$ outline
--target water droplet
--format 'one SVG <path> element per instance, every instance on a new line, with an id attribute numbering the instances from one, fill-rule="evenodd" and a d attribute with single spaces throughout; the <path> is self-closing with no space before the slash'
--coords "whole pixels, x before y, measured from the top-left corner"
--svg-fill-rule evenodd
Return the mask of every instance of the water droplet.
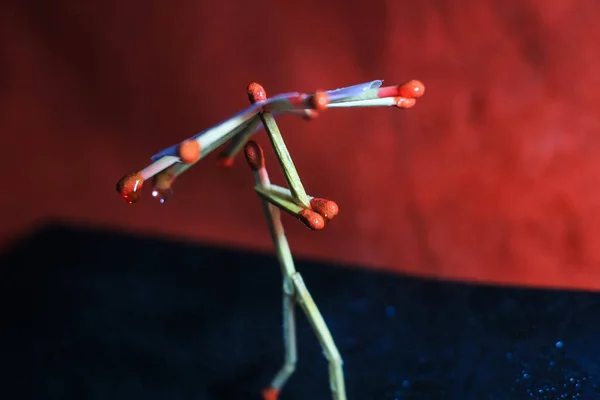
<path id="1" fill-rule="evenodd" d="M 562 341 L 558 341 L 557 343 L 556 341 L 555 347 L 559 349 L 563 348 L 563 343 Z"/>
<path id="2" fill-rule="evenodd" d="M 172 197 L 173 192 L 172 188 L 157 188 L 155 187 L 152 192 L 152 196 L 158 199 L 160 203 L 164 203 Z"/>

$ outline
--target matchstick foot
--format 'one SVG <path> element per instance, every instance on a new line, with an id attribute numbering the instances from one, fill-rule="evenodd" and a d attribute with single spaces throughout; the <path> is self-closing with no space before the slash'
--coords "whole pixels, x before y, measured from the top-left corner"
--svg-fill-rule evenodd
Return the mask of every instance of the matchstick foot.
<path id="1" fill-rule="evenodd" d="M 318 214 L 318 213 L 308 209 L 303 209 L 298 213 L 297 217 L 305 226 L 312 230 L 320 230 L 324 228 L 326 224 L 325 220 L 322 215 Z"/>
<path id="2" fill-rule="evenodd" d="M 262 396 L 263 400 L 278 400 L 279 390 L 274 388 L 269 387 L 269 388 L 264 389 L 262 392 Z"/>

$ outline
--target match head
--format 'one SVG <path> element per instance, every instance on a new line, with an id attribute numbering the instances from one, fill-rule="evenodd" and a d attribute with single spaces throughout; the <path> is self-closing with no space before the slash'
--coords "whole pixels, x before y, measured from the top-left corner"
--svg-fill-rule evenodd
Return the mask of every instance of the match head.
<path id="1" fill-rule="evenodd" d="M 252 83 L 248 85 L 246 90 L 249 98 L 252 103 L 255 103 L 261 101 L 267 100 L 267 97 L 266 92 L 262 85 L 259 84 L 255 82 Z"/>
<path id="2" fill-rule="evenodd" d="M 116 186 L 116 190 L 127 203 L 132 204 L 138 202 L 141 196 L 144 180 L 139 172 L 135 172 L 127 175 L 122 178 L 117 182 Z"/>
<path id="3" fill-rule="evenodd" d="M 318 91 L 312 96 L 311 103 L 312 106 L 317 112 L 326 110 L 328 105 L 329 105 L 329 97 L 327 93 L 323 91 Z"/>
<path id="4" fill-rule="evenodd" d="M 264 153 L 262 147 L 254 141 L 248 141 L 244 149 L 245 155 L 248 163 L 250 167 L 253 171 L 257 171 L 265 167 L 265 162 Z"/>
<path id="5" fill-rule="evenodd" d="M 298 217 L 309 229 L 314 230 L 322 230 L 325 226 L 325 221 L 323 217 L 319 214 L 314 211 L 308 209 L 304 209 L 298 213 Z"/>
<path id="6" fill-rule="evenodd" d="M 279 396 L 279 389 L 269 387 L 269 388 L 266 389 L 262 391 L 262 396 L 263 400 L 277 400 Z"/>
<path id="7" fill-rule="evenodd" d="M 234 164 L 235 158 L 230 156 L 226 152 L 222 152 L 217 155 L 217 163 L 220 167 L 225 168 L 229 168 L 233 166 Z"/>
<path id="8" fill-rule="evenodd" d="M 196 162 L 200 157 L 200 145 L 196 140 L 192 139 L 182 142 L 179 147 L 179 156 L 184 163 L 190 164 Z"/>
<path id="9" fill-rule="evenodd" d="M 420 81 L 416 80 L 412 80 L 405 83 L 399 87 L 399 94 L 401 97 L 408 98 L 416 99 L 422 97 L 425 92 L 425 87 Z"/>
<path id="10" fill-rule="evenodd" d="M 316 110 L 306 109 L 307 110 L 303 110 L 303 114 L 301 116 L 304 120 L 309 121 L 314 119 L 318 117 L 319 115 L 319 114 Z"/>
<path id="11" fill-rule="evenodd" d="M 312 209 L 322 216 L 326 220 L 331 220 L 338 214 L 339 210 L 338 205 L 334 201 L 326 199 L 320 198 L 311 198 L 310 203 Z"/>
<path id="12" fill-rule="evenodd" d="M 416 99 L 412 98 L 398 97 L 394 100 L 396 100 L 396 107 L 404 109 L 408 109 L 413 107 L 416 103 Z"/>

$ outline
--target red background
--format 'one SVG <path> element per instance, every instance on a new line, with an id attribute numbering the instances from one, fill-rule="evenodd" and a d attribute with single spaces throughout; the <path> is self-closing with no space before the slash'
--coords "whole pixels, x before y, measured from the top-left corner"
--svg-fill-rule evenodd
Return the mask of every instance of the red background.
<path id="1" fill-rule="evenodd" d="M 340 204 L 340 216 L 322 232 L 310 232 L 292 218 L 285 218 L 288 234 L 295 254 L 415 274 L 501 283 L 600 289 L 599 135 L 600 77 L 597 70 L 600 59 L 599 3 L 595 0 L 443 1 L 394 1 L 214 2 L 182 1 L 174 5 L 158 0 L 37 2 L 21 0 L 5 0 L 0 19 L 0 138 L 4 181 L 0 201 L 0 241 L 4 244 L 49 218 L 265 250 L 272 248 L 249 170 L 240 159 L 233 170 L 219 170 L 212 156 L 179 179 L 172 201 L 161 207 L 147 195 L 138 206 L 127 206 L 114 191 L 115 182 L 124 174 L 147 165 L 152 154 L 222 120 L 247 105 L 244 89 L 251 80 L 261 82 L 269 93 L 330 89 L 378 78 L 393 84 L 415 78 L 424 82 L 428 91 L 413 110 L 332 110 L 310 123 L 287 117 L 280 126 L 309 194 L 331 198 Z M 283 181 L 270 149 L 267 154 L 272 176 L 278 184 Z M 268 144 L 263 133 L 258 141 Z"/>

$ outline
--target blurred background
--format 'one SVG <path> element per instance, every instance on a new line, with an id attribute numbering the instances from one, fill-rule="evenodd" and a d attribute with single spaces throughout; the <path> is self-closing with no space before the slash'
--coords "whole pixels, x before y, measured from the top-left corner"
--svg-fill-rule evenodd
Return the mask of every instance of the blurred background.
<path id="1" fill-rule="evenodd" d="M 332 110 L 309 124 L 290 117 L 281 120 L 281 128 L 308 193 L 337 201 L 341 215 L 324 232 L 312 233 L 289 218 L 287 231 L 297 255 L 414 274 L 499 283 L 600 289 L 600 238 L 598 137 L 600 100 L 597 45 L 600 35 L 594 23 L 599 14 L 596 1 L 372 1 L 306 1 L 302 3 L 185 1 L 174 6 L 158 1 L 55 2 L 6 0 L 1 12 L 0 137 L 5 174 L 0 211 L 0 241 L 5 244 L 49 218 L 91 225 L 268 251 L 271 247 L 250 174 L 243 162 L 228 170 L 219 169 L 211 156 L 179 180 L 169 205 L 156 204 L 148 194 L 138 206 L 126 206 L 113 189 L 120 176 L 148 165 L 150 155 L 230 116 L 248 104 L 244 89 L 251 80 L 261 82 L 269 93 L 330 89 L 381 78 L 391 85 L 418 78 L 426 84 L 427 94 L 413 110 Z M 275 181 L 284 182 L 270 151 L 267 155 Z M 258 141 L 268 144 L 263 133 Z"/>
<path id="2" fill-rule="evenodd" d="M 264 306 L 257 293 L 239 282 L 229 286 L 223 281 L 236 274 L 260 286 L 251 265 L 268 264 L 273 322 L 265 331 L 278 330 L 279 283 L 275 261 L 258 255 L 271 253 L 272 247 L 250 171 L 240 156 L 232 169 L 218 168 L 215 153 L 178 179 L 172 200 L 161 206 L 146 192 L 140 204 L 126 205 L 115 191 L 117 179 L 148 164 L 153 154 L 226 118 L 249 104 L 244 89 L 252 80 L 263 84 L 268 94 L 338 88 L 379 78 L 392 85 L 419 78 L 426 86 L 426 94 L 412 110 L 379 109 L 329 110 L 310 123 L 287 116 L 279 124 L 308 193 L 337 201 L 341 214 L 323 231 L 311 232 L 288 215 L 283 217 L 292 250 L 312 275 L 308 287 L 324 282 L 319 270 L 338 288 L 337 297 L 326 287 L 316 288 L 343 354 L 363 354 L 347 365 L 360 398 L 398 398 L 416 382 L 387 364 L 361 347 L 365 342 L 397 361 L 412 338 L 423 337 L 422 330 L 437 325 L 436 332 L 449 332 L 455 322 L 456 336 L 433 349 L 434 337 L 402 361 L 403 368 L 416 373 L 442 354 L 450 360 L 441 370 L 453 370 L 466 384 L 451 389 L 430 377 L 445 389 L 415 392 L 411 398 L 495 398 L 522 398 L 548 383 L 521 384 L 527 366 L 550 362 L 565 361 L 549 386 L 582 383 L 600 369 L 593 355 L 594 332 L 600 333 L 598 295 L 582 292 L 600 290 L 600 142 L 599 5 L 597 1 L 536 0 L 310 1 L 297 2 L 119 1 L 59 1 L 5 0 L 0 8 L 0 144 L 4 177 L 0 199 L 0 252 L 4 252 L 5 307 L 26 306 L 30 317 L 11 333 L 16 338 L 37 328 L 23 344 L 39 365 L 58 371 L 80 359 L 95 360 L 85 335 L 105 336 L 98 326 L 117 332 L 125 321 L 154 321 L 159 325 L 137 329 L 145 332 L 165 330 L 163 314 L 143 314 L 156 294 L 161 283 L 173 278 L 170 294 L 179 300 L 160 304 L 191 336 L 205 328 L 185 325 L 195 311 L 172 315 L 174 304 L 218 304 L 225 299 L 247 299 L 257 314 Z M 486 360 L 512 362 L 505 392 L 487 396 L 496 372 L 475 378 L 459 368 L 472 371 L 476 361 L 454 365 L 461 356 L 440 349 L 459 349 L 458 340 L 470 341 L 461 329 L 482 317 L 496 320 L 491 326 L 478 322 L 470 333 L 486 342 Z M 37 369 L 38 398 L 122 398 L 113 391 L 82 383 L 70 396 Z M 243 387 L 247 390 L 209 398 L 241 398 L 269 380 L 281 353 L 279 346 L 273 350 L 275 360 L 260 379 L 235 370 L 236 379 L 220 381 L 219 388 Z M 414 280 L 405 276 L 497 286 L 576 290 L 581 292 L 503 292 L 488 298 L 476 287 Z M 372 324 L 362 340 L 344 336 L 379 311 L 384 321 L 397 321 L 396 346 L 378 341 L 390 326 Z M 236 333 L 247 325 L 222 319 L 229 313 L 250 316 L 233 300 L 215 318 Z M 191 374 L 187 394 L 151 391 L 141 398 L 202 398 Z M 284 183 L 264 132 L 256 137 L 264 146 L 273 181 Z M 378 364 L 385 386 L 361 374 L 365 365 Z M 178 350 L 149 344 L 161 365 Z M 569 335 L 579 337 L 578 348 L 554 345 Z M 190 338 L 189 360 L 206 356 Z M 257 366 L 274 358 L 263 349 L 254 354 Z M 213 372 L 221 378 L 231 373 L 224 360 Z M 144 385 L 137 381 L 119 393 L 126 397 Z M 210 285 L 221 285 L 209 297 L 195 298 Z M 364 286 L 342 283 L 368 279 L 380 279 Z M 305 378 L 297 378 L 296 388 L 309 390 Z M 84 323 L 91 313 L 105 322 Z M 13 355 L 29 371 L 23 353 Z M 188 278 L 199 286 L 181 289 Z M 125 310 L 123 304 L 138 304 L 137 311 Z M 156 279 L 156 286 L 147 286 L 144 279 Z M 82 335 L 72 324 L 86 325 Z M 147 300 L 131 302 L 135 293 Z M 327 398 L 325 380 L 319 394 Z M 112 369 L 120 360 L 105 361 Z M 6 351 L 17 351 L 9 340 Z M 521 327 L 506 334 L 506 326 Z M 516 312 L 531 306 L 527 315 Z"/>

